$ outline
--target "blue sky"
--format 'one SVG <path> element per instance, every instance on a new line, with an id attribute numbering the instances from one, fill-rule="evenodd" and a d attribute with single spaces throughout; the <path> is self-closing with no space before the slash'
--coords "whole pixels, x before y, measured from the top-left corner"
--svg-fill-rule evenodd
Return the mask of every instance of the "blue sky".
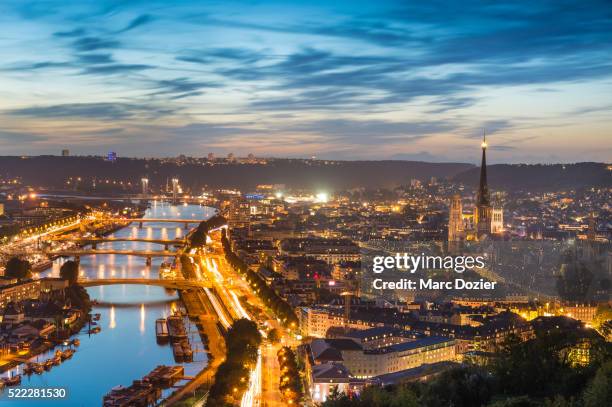
<path id="1" fill-rule="evenodd" d="M 249 1 L 245 2 L 143 1 L 27 1 L 3 0 L 0 5 L 0 148 L 3 154 L 58 154 L 63 147 L 75 154 L 101 154 L 112 149 L 124 156 L 157 156 L 223 154 L 333 158 L 340 159 L 405 159 L 476 162 L 483 127 L 489 134 L 491 162 L 541 162 L 612 161 L 612 5 L 607 1 L 365 1 Z"/>

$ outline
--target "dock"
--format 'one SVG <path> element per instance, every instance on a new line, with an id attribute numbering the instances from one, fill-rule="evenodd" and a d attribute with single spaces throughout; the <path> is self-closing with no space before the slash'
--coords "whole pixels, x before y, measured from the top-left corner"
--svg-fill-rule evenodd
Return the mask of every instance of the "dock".
<path id="1" fill-rule="evenodd" d="M 147 407 L 151 405 L 155 405 L 162 395 L 162 390 L 170 387 L 180 380 L 184 379 L 184 370 L 183 366 L 172 366 L 160 365 L 140 380 L 134 380 L 132 384 L 128 387 L 118 386 L 114 388 L 107 394 L 103 397 L 103 407 Z"/>

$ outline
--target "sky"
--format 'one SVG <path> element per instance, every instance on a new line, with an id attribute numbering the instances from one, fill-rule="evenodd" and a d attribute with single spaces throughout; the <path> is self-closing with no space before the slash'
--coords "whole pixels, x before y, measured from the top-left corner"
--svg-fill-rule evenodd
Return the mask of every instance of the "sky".
<path id="1" fill-rule="evenodd" d="M 0 4 L 0 155 L 58 154 L 65 148 L 78 155 L 102 155 L 113 149 L 119 156 L 166 157 L 181 154 L 195 156 L 236 154 L 270 157 L 312 157 L 327 159 L 399 159 L 444 162 L 478 162 L 481 135 L 486 131 L 489 145 L 488 161 L 495 163 L 612 162 L 612 5 L 608 0 L 458 1 L 234 1 L 54 0 L 40 1 L 2 0 Z"/>

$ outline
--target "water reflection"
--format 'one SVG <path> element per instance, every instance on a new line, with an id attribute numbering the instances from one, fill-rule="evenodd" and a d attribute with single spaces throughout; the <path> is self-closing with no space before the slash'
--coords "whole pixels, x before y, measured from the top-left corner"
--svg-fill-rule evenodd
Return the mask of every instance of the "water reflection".
<path id="1" fill-rule="evenodd" d="M 114 305 L 112 305 L 110 311 L 109 319 L 110 319 L 109 323 L 109 327 L 110 329 L 114 329 L 116 326 L 115 308 Z"/>
<path id="2" fill-rule="evenodd" d="M 94 305 L 92 312 L 102 314 L 98 325 L 103 328 L 99 334 L 89 335 L 86 328 L 78 335 L 81 344 L 73 358 L 40 375 L 23 376 L 22 387 L 43 387 L 47 386 L 68 387 L 69 400 L 52 402 L 54 406 L 85 406 L 100 405 L 102 398 L 111 388 L 120 384 L 126 386 L 150 372 L 158 364 L 176 365 L 169 345 L 161 346 L 156 343 L 154 324 L 157 318 L 166 317 L 179 308 L 178 297 L 174 291 L 168 291 L 161 287 L 137 285 L 110 285 L 87 288 L 92 299 L 98 301 L 99 305 Z M 153 258 L 151 267 L 145 267 L 145 258 L 118 255 L 81 256 L 80 268 L 80 278 L 158 278 L 158 268 L 164 258 Z M 181 238 L 185 232 L 182 228 L 160 223 L 150 223 L 141 230 L 136 224 L 113 233 L 114 237 L 144 237 L 154 239 L 166 238 L 170 239 Z M 187 218 L 193 213 L 202 218 L 211 216 L 214 211 L 210 208 L 191 206 L 170 207 L 166 204 L 154 203 L 145 216 L 151 218 Z M 195 337 L 191 342 L 200 347 L 194 353 L 194 363 L 184 363 L 186 375 L 193 376 L 206 365 L 206 355 L 199 340 Z M 163 246 L 142 242 L 108 242 L 97 246 L 103 248 L 145 250 L 162 250 Z M 62 261 L 57 260 L 45 275 L 58 277 Z M 38 360 L 43 361 L 52 355 L 39 355 Z M 19 366 L 11 374 L 22 373 Z M 197 328 L 190 326 L 189 331 L 194 332 Z"/>

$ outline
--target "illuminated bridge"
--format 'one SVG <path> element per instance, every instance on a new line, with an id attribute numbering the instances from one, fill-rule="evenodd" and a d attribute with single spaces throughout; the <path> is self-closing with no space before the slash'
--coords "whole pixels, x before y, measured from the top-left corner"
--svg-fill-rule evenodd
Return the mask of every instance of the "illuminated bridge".
<path id="1" fill-rule="evenodd" d="M 207 219 L 171 219 L 149 218 L 105 218 L 105 220 L 115 222 L 134 223 L 138 223 L 141 228 L 144 223 L 173 223 L 184 224 L 186 229 L 191 224 L 198 224 Z"/>
<path id="2" fill-rule="evenodd" d="M 52 240 L 59 241 L 65 241 L 78 243 L 84 245 L 91 245 L 94 250 L 98 243 L 115 242 L 138 242 L 151 243 L 163 245 L 167 248 L 171 245 L 182 245 L 186 243 L 186 239 L 154 239 L 150 238 L 128 237 L 104 237 L 100 238 L 94 237 L 83 238 L 79 237 L 59 237 Z"/>
<path id="3" fill-rule="evenodd" d="M 171 279 L 156 279 L 134 278 L 117 278 L 115 279 L 112 278 L 108 279 L 79 279 L 78 283 L 84 287 L 88 287 L 110 285 L 119 285 L 123 284 L 134 285 L 140 285 L 159 286 L 172 289 L 205 288 L 208 288 L 212 286 L 208 281 L 181 280 Z"/>
<path id="4" fill-rule="evenodd" d="M 123 255 L 136 256 L 146 258 L 146 264 L 151 265 L 152 257 L 173 257 L 177 256 L 177 252 L 165 250 L 161 251 L 149 250 L 144 250 L 140 251 L 136 250 L 101 249 L 100 249 L 70 249 L 66 250 L 57 250 L 44 252 L 49 256 L 55 256 L 74 257 L 77 262 L 80 261 L 80 256 L 95 255 Z"/>

